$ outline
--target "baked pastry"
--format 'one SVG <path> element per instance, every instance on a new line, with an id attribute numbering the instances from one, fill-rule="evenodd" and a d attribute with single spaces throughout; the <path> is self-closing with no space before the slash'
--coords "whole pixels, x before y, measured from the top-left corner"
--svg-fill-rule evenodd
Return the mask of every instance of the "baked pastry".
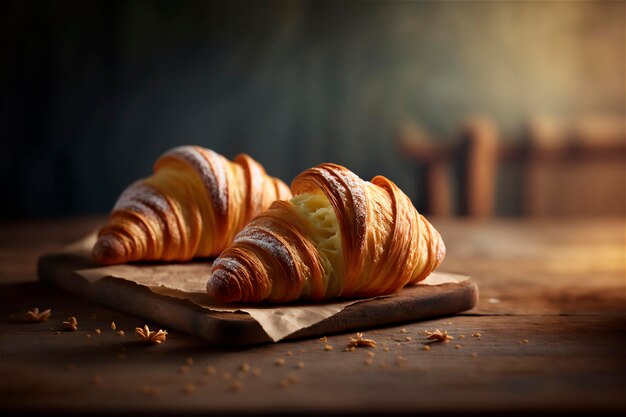
<path id="1" fill-rule="evenodd" d="M 195 257 L 216 256 L 231 243 L 237 232 L 257 214 L 268 208 L 274 200 L 291 198 L 291 194 L 287 185 L 277 178 L 268 176 L 260 164 L 247 155 L 241 153 L 232 162 L 210 150 L 193 146 L 184 146 L 170 150 L 156 161 L 153 175 L 132 184 L 122 193 L 114 207 L 106 226 L 101 229 L 92 253 L 96 261 L 103 264 L 114 264 L 143 260 L 185 261 Z"/>
<path id="2" fill-rule="evenodd" d="M 236 236 L 232 245 L 223 251 L 213 264 L 206 291 L 215 300 L 221 302 L 286 302 L 298 299 L 318 301 L 336 297 L 349 298 L 371 297 L 390 293 L 423 280 L 441 263 L 445 255 L 445 246 L 438 232 L 414 207 L 409 199 L 393 182 L 382 176 L 377 176 L 367 183 L 343 166 L 327 163 L 310 169 L 297 176 L 291 186 L 294 197 L 289 201 L 275 201 L 269 209 L 256 217 Z"/>

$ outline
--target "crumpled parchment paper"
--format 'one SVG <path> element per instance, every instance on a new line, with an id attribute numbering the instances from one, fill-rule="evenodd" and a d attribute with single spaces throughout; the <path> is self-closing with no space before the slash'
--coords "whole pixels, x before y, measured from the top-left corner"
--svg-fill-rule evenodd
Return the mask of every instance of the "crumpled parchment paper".
<path id="1" fill-rule="evenodd" d="M 283 306 L 250 304 L 246 305 L 220 305 L 210 301 L 205 291 L 206 283 L 211 267 L 211 261 L 195 261 L 194 262 L 159 264 L 127 264 L 101 267 L 75 271 L 81 276 L 92 283 L 106 277 L 112 277 L 127 280 L 146 287 L 156 294 L 182 299 L 186 299 L 199 306 L 208 310 L 227 312 L 241 311 L 247 313 L 259 323 L 272 340 L 276 342 L 301 329 L 308 327 L 336 314 L 348 306 L 373 299 L 345 300 L 320 303 L 291 303 Z M 434 272 L 418 285 L 438 285 L 448 283 L 458 283 L 466 280 L 470 277 L 450 273 Z M 91 250 L 96 240 L 96 234 L 94 233 L 65 248 L 64 252 L 90 258 Z M 381 297 L 394 297 L 393 294 Z"/>

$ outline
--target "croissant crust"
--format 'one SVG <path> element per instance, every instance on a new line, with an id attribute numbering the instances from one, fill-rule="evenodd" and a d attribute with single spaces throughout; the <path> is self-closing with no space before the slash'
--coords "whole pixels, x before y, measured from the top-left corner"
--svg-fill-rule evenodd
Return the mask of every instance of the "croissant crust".
<path id="1" fill-rule="evenodd" d="M 409 199 L 393 182 L 382 176 L 377 176 L 368 183 L 341 165 L 327 163 L 307 170 L 294 179 L 291 189 L 295 197 L 288 201 L 278 201 L 251 221 L 235 238 L 233 243 L 215 260 L 207 285 L 209 295 L 220 302 L 284 302 L 302 298 L 317 301 L 335 297 L 358 298 L 387 294 L 425 279 L 442 261 L 445 255 L 445 246 L 438 232 L 414 207 Z M 332 208 L 329 215 L 323 204 Z"/>
<path id="2" fill-rule="evenodd" d="M 114 264 L 142 260 L 186 260 L 196 257 L 216 256 L 231 243 L 236 233 L 257 214 L 268 207 L 275 199 L 288 199 L 291 195 L 289 188 L 279 179 L 268 176 L 260 164 L 247 155 L 241 153 L 232 162 L 211 150 L 194 146 L 183 146 L 171 150 L 159 158 L 154 165 L 154 174 L 129 186 L 120 196 L 111 214 L 107 225 L 99 231 L 98 240 L 93 249 L 93 257 L 102 264 Z"/>

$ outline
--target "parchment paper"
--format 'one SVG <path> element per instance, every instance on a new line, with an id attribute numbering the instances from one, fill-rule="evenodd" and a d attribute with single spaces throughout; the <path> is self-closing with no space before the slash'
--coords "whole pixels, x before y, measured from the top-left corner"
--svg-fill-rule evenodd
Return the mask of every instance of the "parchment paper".
<path id="1" fill-rule="evenodd" d="M 205 291 L 206 283 L 211 267 L 211 261 L 193 261 L 195 262 L 159 264 L 127 264 L 95 268 L 75 271 L 91 283 L 106 277 L 112 277 L 127 280 L 146 287 L 156 294 L 182 299 L 186 299 L 199 306 L 208 310 L 227 312 L 244 311 L 257 321 L 272 340 L 276 342 L 301 329 L 308 327 L 336 314 L 349 305 L 374 299 L 366 299 L 317 303 L 297 303 L 280 306 L 272 305 L 219 305 L 211 301 Z M 94 233 L 65 248 L 64 252 L 89 258 L 91 250 L 97 238 Z M 457 283 L 467 280 L 468 276 L 438 272 L 434 272 L 418 285 L 438 285 L 448 283 Z M 393 294 L 382 297 L 394 297 Z"/>

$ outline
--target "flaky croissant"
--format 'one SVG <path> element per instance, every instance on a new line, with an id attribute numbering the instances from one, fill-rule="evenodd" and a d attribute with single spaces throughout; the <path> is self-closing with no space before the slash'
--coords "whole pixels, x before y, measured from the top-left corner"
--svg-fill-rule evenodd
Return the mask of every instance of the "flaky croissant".
<path id="1" fill-rule="evenodd" d="M 380 175 L 367 182 L 342 166 L 328 163 L 320 165 L 304 172 L 294 179 L 291 187 L 294 197 L 289 201 L 275 201 L 269 209 L 256 217 L 236 236 L 232 245 L 223 251 L 213 264 L 207 287 L 208 295 L 218 302 L 286 302 L 298 299 L 318 301 L 336 297 L 349 298 L 371 297 L 390 293 L 423 280 L 441 263 L 445 255 L 445 246 L 438 232 L 414 207 L 409 199 L 393 182 Z"/>
<path id="2" fill-rule="evenodd" d="M 233 162 L 210 150 L 192 146 L 184 146 L 170 150 L 156 161 L 153 175 L 130 185 L 120 196 L 111 214 L 107 225 L 101 229 L 92 253 L 95 260 L 103 264 L 115 264 L 141 260 L 188 260 L 194 257 L 216 256 L 233 241 L 234 237 L 255 215 L 268 208 L 274 200 L 291 198 L 291 193 L 286 184 L 276 178 L 268 176 L 260 164 L 245 154 L 238 155 Z"/>

